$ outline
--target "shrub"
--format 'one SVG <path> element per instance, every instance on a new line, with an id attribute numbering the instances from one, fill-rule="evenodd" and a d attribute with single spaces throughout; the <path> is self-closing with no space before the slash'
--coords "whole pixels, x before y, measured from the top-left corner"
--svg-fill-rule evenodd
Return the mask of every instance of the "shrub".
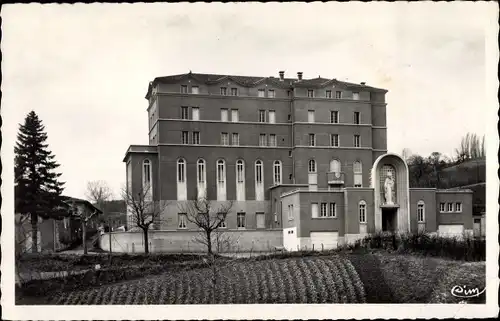
<path id="1" fill-rule="evenodd" d="M 366 237 L 361 241 L 361 245 L 355 245 L 355 247 L 366 247 L 372 249 L 382 249 L 391 252 L 397 251 L 399 253 L 412 253 L 467 261 L 484 261 L 486 256 L 486 247 L 485 240 L 465 236 L 461 237 L 444 237 L 419 233 L 417 234 L 404 234 L 388 233 L 377 233 Z"/>

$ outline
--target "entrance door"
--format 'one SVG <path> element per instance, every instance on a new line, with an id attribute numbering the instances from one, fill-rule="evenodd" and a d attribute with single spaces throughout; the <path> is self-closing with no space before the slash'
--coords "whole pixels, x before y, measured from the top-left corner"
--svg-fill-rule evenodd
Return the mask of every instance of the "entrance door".
<path id="1" fill-rule="evenodd" d="M 473 228 L 474 237 L 480 237 L 481 235 L 481 219 L 476 219 L 478 218 L 474 219 L 474 223 Z"/>
<path id="2" fill-rule="evenodd" d="M 383 208 L 382 211 L 382 231 L 392 232 L 396 232 L 395 231 L 397 227 L 396 223 L 397 223 L 396 219 L 397 209 Z"/>

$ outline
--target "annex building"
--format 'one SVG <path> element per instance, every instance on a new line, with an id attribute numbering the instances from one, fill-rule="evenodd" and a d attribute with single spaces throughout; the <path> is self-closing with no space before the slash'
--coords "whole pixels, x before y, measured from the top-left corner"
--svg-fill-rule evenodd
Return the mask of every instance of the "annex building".
<path id="1" fill-rule="evenodd" d="M 472 229 L 472 192 L 467 190 L 446 191 L 426 188 L 409 188 L 408 166 L 401 157 L 387 151 L 386 90 L 369 86 L 365 83 L 355 84 L 327 78 L 304 78 L 301 72 L 289 79 L 282 70 L 276 77 L 257 77 L 190 73 L 155 78 L 149 85 L 146 96 L 149 134 L 149 145 L 130 145 L 124 158 L 128 188 L 138 191 L 145 185 L 151 186 L 151 198 L 170 202 L 161 219 L 155 224 L 151 239 L 153 251 L 174 251 L 188 248 L 197 227 L 189 224 L 179 204 L 203 195 L 215 202 L 235 201 L 223 228 L 234 234 L 241 249 L 263 249 L 279 245 L 291 250 L 307 248 L 331 248 L 378 231 L 416 232 L 421 231 L 451 235 L 470 233 Z M 141 234 L 123 236 L 122 243 L 133 242 L 136 251 L 140 246 Z"/>

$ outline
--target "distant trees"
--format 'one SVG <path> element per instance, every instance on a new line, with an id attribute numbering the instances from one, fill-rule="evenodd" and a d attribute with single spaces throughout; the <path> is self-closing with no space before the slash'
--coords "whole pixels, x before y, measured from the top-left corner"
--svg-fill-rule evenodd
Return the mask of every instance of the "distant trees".
<path id="1" fill-rule="evenodd" d="M 31 228 L 30 234 L 31 246 L 31 251 L 35 253 L 38 251 L 38 224 L 39 218 L 54 218 L 58 219 L 68 215 L 67 206 L 64 202 L 62 194 L 64 187 L 64 182 L 59 181 L 61 174 L 57 170 L 60 165 L 55 161 L 55 157 L 49 149 L 46 142 L 48 137 L 45 131 L 45 127 L 35 112 L 31 111 L 26 117 L 23 125 L 20 126 L 16 144 L 14 149 L 15 153 L 15 212 L 21 216 L 30 218 Z"/>
<path id="2" fill-rule="evenodd" d="M 87 199 L 105 213 L 106 213 L 106 206 L 108 201 L 112 198 L 113 194 L 110 188 L 105 181 L 90 181 L 87 183 L 86 194 Z"/>
<path id="3" fill-rule="evenodd" d="M 469 160 L 482 159 L 486 157 L 485 150 L 485 135 L 481 139 L 476 133 L 467 133 L 462 139 L 459 147 L 455 149 L 455 155 L 457 163 L 462 163 Z"/>

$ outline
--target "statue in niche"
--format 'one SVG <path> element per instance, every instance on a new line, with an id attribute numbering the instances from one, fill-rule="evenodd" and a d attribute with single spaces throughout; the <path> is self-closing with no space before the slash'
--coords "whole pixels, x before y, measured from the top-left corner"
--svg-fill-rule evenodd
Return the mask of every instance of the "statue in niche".
<path id="1" fill-rule="evenodd" d="M 384 183 L 384 187 L 385 193 L 384 192 L 385 200 L 385 204 L 390 205 L 394 205 L 394 179 L 392 176 L 392 172 L 388 172 Z"/>

